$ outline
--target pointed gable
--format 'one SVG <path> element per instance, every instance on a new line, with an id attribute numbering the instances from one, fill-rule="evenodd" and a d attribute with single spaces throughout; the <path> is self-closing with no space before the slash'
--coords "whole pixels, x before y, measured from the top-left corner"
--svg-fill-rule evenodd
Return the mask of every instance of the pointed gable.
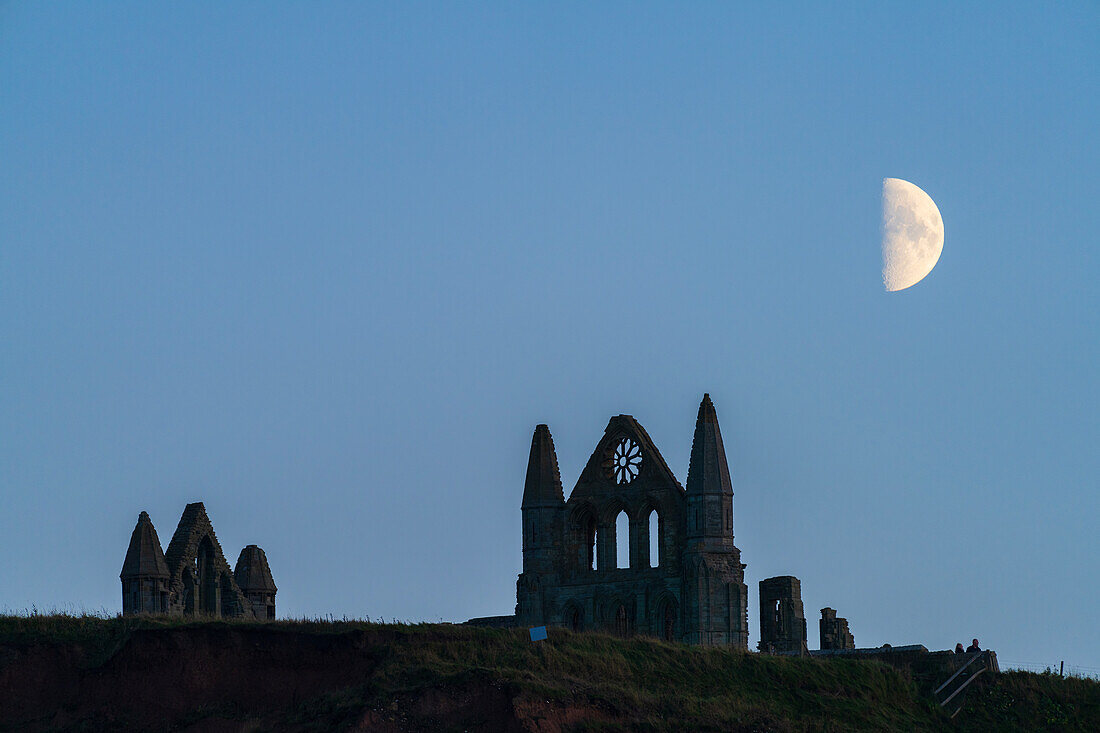
<path id="1" fill-rule="evenodd" d="M 191 580 L 201 580 L 194 577 L 194 568 L 204 544 L 208 543 L 208 561 L 201 570 L 207 577 L 216 578 L 221 588 L 221 609 L 206 607 L 197 610 L 201 612 L 229 616 L 247 614 L 249 607 L 247 599 L 241 591 L 225 558 L 202 502 L 187 504 L 165 555 L 173 591 L 178 595 L 185 593 L 185 575 Z"/>
<path id="2" fill-rule="evenodd" d="M 214 551 L 214 558 L 218 572 L 231 572 L 228 565 L 202 502 L 195 502 L 187 505 L 170 543 L 165 557 L 168 568 L 173 578 L 178 578 L 183 566 L 193 562 L 198 555 L 199 546 L 204 538 L 209 538 Z"/>
<path id="3" fill-rule="evenodd" d="M 687 494 L 734 494 L 725 452 L 714 406 L 708 394 L 705 393 L 699 409 L 690 457 L 687 485 Z"/>
<path id="4" fill-rule="evenodd" d="M 552 437 L 547 425 L 541 423 L 536 428 L 533 436 L 521 508 L 531 508 L 541 506 L 558 506 L 564 503 L 564 497 L 557 458 Z"/>
<path id="5" fill-rule="evenodd" d="M 629 415 L 619 415 L 610 419 L 604 434 L 583 470 L 570 498 L 614 491 L 621 486 L 628 486 L 637 482 L 651 488 L 676 488 L 682 492 L 682 488 L 646 431 L 634 417 Z M 638 473 L 625 483 L 620 484 L 616 471 L 616 451 L 625 439 L 635 445 L 638 450 L 629 456 L 629 461 Z"/>
<path id="6" fill-rule="evenodd" d="M 169 570 L 155 529 L 148 514 L 142 511 L 134 528 L 119 578 L 148 577 L 169 578 Z"/>
<path id="7" fill-rule="evenodd" d="M 234 572 L 234 577 L 237 584 L 244 593 L 260 591 L 273 593 L 277 591 L 264 551 L 256 545 L 248 545 L 240 553 Z"/>

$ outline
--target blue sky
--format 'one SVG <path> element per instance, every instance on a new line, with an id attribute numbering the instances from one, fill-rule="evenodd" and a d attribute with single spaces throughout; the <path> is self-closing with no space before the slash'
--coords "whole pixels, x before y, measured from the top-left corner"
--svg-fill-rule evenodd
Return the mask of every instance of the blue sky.
<path id="1" fill-rule="evenodd" d="M 800 576 L 815 648 L 817 608 L 837 607 L 861 645 L 919 643 L 944 649 L 976 635 L 1006 662 L 1099 666 L 1100 383 L 1099 213 L 1100 13 L 1095 5 L 878 4 L 556 4 L 6 4 L 0 5 L 0 399 L 0 608 L 120 609 L 118 573 L 138 511 L 148 510 L 166 545 L 186 502 L 204 500 L 231 563 L 245 543 L 265 547 L 279 587 L 279 614 L 458 620 L 513 611 L 520 558 L 519 504 L 533 426 L 550 424 L 568 492 L 612 414 L 637 416 L 683 482 L 696 409 L 705 390 L 717 405 L 735 486 L 735 532 L 749 583 L 751 643 L 757 642 L 756 583 L 778 573 Z M 881 289 L 879 190 L 884 176 L 911 180 L 937 201 L 947 233 L 941 261 L 921 284 L 896 294 Z"/>

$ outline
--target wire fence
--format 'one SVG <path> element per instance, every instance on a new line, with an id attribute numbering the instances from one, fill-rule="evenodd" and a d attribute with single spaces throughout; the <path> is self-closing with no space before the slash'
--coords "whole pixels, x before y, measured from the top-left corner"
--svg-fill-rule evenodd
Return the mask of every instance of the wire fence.
<path id="1" fill-rule="evenodd" d="M 1060 660 L 1047 663 L 1033 662 L 999 661 L 999 665 L 1002 671 L 1020 670 L 1036 673 L 1048 673 L 1057 674 L 1061 673 L 1067 676 L 1095 679 L 1100 680 L 1100 667 L 1073 664 L 1064 662 Z"/>

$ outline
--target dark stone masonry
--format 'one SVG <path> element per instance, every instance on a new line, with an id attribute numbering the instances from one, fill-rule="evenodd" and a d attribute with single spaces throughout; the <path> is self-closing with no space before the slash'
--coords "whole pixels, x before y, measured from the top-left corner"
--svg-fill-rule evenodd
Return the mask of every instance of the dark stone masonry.
<path id="1" fill-rule="evenodd" d="M 546 424 L 535 427 L 522 500 L 523 571 L 517 581 L 516 616 L 469 620 L 474 625 L 561 626 L 575 630 L 596 629 L 622 635 L 641 634 L 692 644 L 748 649 L 748 601 L 740 550 L 734 545 L 732 484 L 715 408 L 708 394 L 704 396 L 697 417 L 685 490 L 674 475 L 642 426 L 629 414 L 612 417 L 567 500 L 564 495 L 554 444 Z M 760 582 L 761 651 L 786 654 L 807 654 L 806 629 L 799 579 L 783 575 Z M 826 621 L 822 621 L 823 648 L 838 650 L 855 649 L 845 619 L 836 619 L 833 611 L 826 636 Z M 627 544 L 629 562 L 617 567 L 619 542 Z M 620 514 L 627 518 L 627 537 L 617 537 Z M 651 554 L 651 531 L 656 527 L 656 555 Z"/>
<path id="2" fill-rule="evenodd" d="M 576 630 L 601 630 L 624 636 L 639 634 L 690 644 L 748 649 L 748 594 L 740 551 L 734 544 L 732 483 L 715 407 L 705 394 L 698 411 L 685 488 L 681 485 L 642 426 L 630 415 L 613 416 L 566 500 L 552 438 L 547 425 L 538 425 L 534 432 L 521 504 L 523 567 L 517 580 L 516 615 L 472 619 L 466 623 L 484 626 L 559 626 Z M 254 544 L 243 548 L 233 569 L 228 566 L 202 502 L 187 505 L 165 554 L 147 512 L 140 512 L 121 571 L 124 615 L 143 613 L 274 619 L 276 588 L 264 551 Z M 760 651 L 781 654 L 807 654 L 807 633 L 799 580 L 790 575 L 760 581 Z M 820 624 L 821 649 L 830 654 L 857 651 L 847 621 L 824 607 Z M 619 566 L 621 545 L 628 559 Z M 625 518 L 624 537 L 617 536 Z"/>
<path id="3" fill-rule="evenodd" d="M 822 617 L 819 622 L 820 646 L 821 650 L 850 650 L 855 649 L 854 637 L 850 632 L 846 618 L 837 617 L 834 609 L 826 607 L 820 610 Z"/>
<path id="4" fill-rule="evenodd" d="M 516 623 L 526 626 L 555 625 L 575 629 L 603 629 L 623 636 L 638 633 L 674 641 L 748 649 L 747 592 L 742 561 L 733 536 L 733 490 L 715 409 L 708 394 L 699 407 L 685 491 L 641 425 L 629 414 L 612 417 L 569 497 L 565 500 L 552 438 L 546 425 L 535 428 L 522 502 L 523 570 L 517 581 Z M 626 541 L 630 558 L 625 567 L 616 567 L 617 545 Z M 618 539 L 616 525 L 622 512 L 628 519 L 627 537 Z M 650 530 L 657 523 L 657 556 L 650 553 Z"/>
<path id="5" fill-rule="evenodd" d="M 157 533 L 147 513 L 141 512 L 131 538 L 121 573 L 124 615 L 145 613 L 274 619 L 276 588 L 264 551 L 255 545 L 248 545 L 241 552 L 234 570 L 229 568 L 202 502 L 187 505 L 165 555 L 162 551 Z"/>
<path id="6" fill-rule="evenodd" d="M 761 630 L 758 645 L 760 651 L 775 653 L 796 653 L 801 654 L 807 652 L 807 629 L 801 597 L 800 581 L 792 576 L 781 576 L 759 581 L 760 623 Z"/>

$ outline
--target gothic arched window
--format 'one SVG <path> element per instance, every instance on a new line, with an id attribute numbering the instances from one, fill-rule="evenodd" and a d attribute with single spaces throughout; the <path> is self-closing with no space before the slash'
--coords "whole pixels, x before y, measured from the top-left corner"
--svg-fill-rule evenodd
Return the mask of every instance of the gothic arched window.
<path id="1" fill-rule="evenodd" d="M 587 556 L 587 562 L 585 567 L 590 570 L 596 570 L 596 550 L 597 528 L 596 519 L 590 516 L 586 519 L 585 530 L 585 540 Z"/>
<path id="2" fill-rule="evenodd" d="M 630 568 L 629 517 L 625 511 L 620 511 L 617 516 L 615 522 L 616 556 L 616 568 Z"/>
<path id="3" fill-rule="evenodd" d="M 654 509 L 649 513 L 648 517 L 649 563 L 650 567 L 658 567 L 660 563 L 660 520 L 658 512 Z"/>

